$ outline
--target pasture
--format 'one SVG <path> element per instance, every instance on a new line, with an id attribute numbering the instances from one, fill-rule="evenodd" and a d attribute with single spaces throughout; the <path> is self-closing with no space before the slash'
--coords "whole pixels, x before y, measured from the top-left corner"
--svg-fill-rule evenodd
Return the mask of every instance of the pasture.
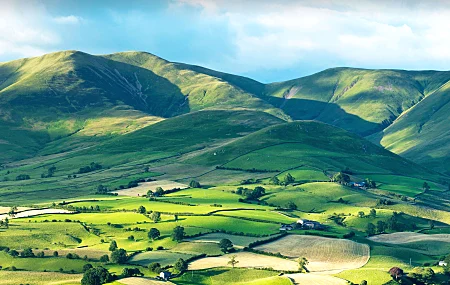
<path id="1" fill-rule="evenodd" d="M 127 189 L 113 191 L 112 193 L 117 193 L 118 195 L 125 196 L 137 197 L 146 195 L 150 189 L 153 193 L 156 189 L 156 188 L 160 187 L 165 190 L 171 190 L 177 188 L 181 189 L 185 189 L 189 187 L 185 184 L 167 180 L 158 180 L 156 181 L 146 182 L 142 182 L 136 187 L 131 188 Z"/>

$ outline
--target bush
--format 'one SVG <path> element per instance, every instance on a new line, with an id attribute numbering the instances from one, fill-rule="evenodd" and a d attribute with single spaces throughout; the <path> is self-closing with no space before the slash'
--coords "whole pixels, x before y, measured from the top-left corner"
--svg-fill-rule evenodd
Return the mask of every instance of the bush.
<path id="1" fill-rule="evenodd" d="M 160 263 L 154 262 L 150 264 L 149 263 L 148 269 L 149 267 L 149 270 L 155 273 L 159 274 L 161 271 L 162 270 L 161 267 Z"/>

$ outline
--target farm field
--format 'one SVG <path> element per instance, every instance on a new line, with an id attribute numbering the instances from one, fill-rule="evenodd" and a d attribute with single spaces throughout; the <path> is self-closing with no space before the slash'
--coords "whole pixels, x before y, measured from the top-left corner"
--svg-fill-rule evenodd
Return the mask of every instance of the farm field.
<path id="1" fill-rule="evenodd" d="M 402 284 L 421 284 L 412 279 L 412 273 L 421 267 L 435 271 L 428 284 L 444 285 L 450 280 L 437 262 L 450 258 L 450 178 L 444 152 L 416 159 L 426 163 L 418 165 L 409 153 L 399 156 L 384 148 L 383 132 L 403 120 L 401 114 L 430 97 L 450 79 L 450 74 L 417 73 L 389 70 L 335 69 L 294 81 L 265 84 L 246 78 L 180 63 L 172 63 L 147 53 L 130 52 L 99 56 L 66 50 L 35 58 L 0 64 L 0 209 L 0 285 L 40 284 L 80 284 L 83 276 L 112 274 L 108 281 L 110 285 L 181 284 L 229 285 L 360 284 L 365 279 L 369 285 L 397 284 L 388 272 L 396 266 L 405 272 Z M 172 275 L 168 283 L 153 279 L 161 273 Z M 309 273 L 300 273 L 302 257 Z M 374 99 L 388 102 L 374 107 Z M 234 255 L 237 264 L 228 264 Z M 363 181 L 367 187 L 354 185 Z M 395 142 L 395 149 L 404 149 Z"/>
<path id="2" fill-rule="evenodd" d="M 196 260 L 189 264 L 189 270 L 199 270 L 218 267 L 225 267 L 229 266 L 227 264 L 231 256 L 235 256 L 237 261 L 236 267 L 245 268 L 272 268 L 278 271 L 298 271 L 298 264 L 296 261 L 275 257 L 269 256 L 246 252 L 228 254 L 218 257 L 208 257 Z"/>
<path id="3" fill-rule="evenodd" d="M 263 245 L 255 247 L 255 249 L 272 253 L 280 253 L 284 256 L 292 258 L 306 257 L 309 262 L 307 267 L 311 272 L 330 271 L 352 269 L 362 267 L 369 261 L 370 253 L 369 246 L 351 241 L 347 240 L 342 240 L 311 236 L 289 235 L 273 242 L 267 243 Z"/>

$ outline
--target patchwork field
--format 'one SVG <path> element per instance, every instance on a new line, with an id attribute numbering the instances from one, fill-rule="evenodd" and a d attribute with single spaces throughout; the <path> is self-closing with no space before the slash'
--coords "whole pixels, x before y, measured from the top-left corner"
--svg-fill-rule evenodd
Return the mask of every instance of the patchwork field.
<path id="1" fill-rule="evenodd" d="M 18 285 L 22 284 L 45 285 L 79 285 L 81 280 L 82 276 L 81 274 L 68 274 L 49 272 L 30 272 L 18 271 L 14 272 L 8 271 L 0 271 L 0 284 L 5 285 Z"/>
<path id="2" fill-rule="evenodd" d="M 130 264 L 134 264 L 138 265 L 147 266 L 152 263 L 157 262 L 164 266 L 173 264 L 180 258 L 187 259 L 193 255 L 171 252 L 165 250 L 163 251 L 156 251 L 140 253 L 132 257 L 129 261 Z"/>
<path id="3" fill-rule="evenodd" d="M 285 256 L 292 258 L 306 257 L 310 264 L 306 267 L 312 272 L 330 271 L 352 269 L 362 267 L 368 262 L 370 255 L 370 250 L 368 245 L 346 240 L 311 236 L 289 235 L 273 242 L 267 243 L 257 247 L 254 249 L 272 253 L 280 253 Z"/>
<path id="4" fill-rule="evenodd" d="M 247 236 L 240 236 L 228 234 L 220 233 L 210 233 L 201 236 L 187 239 L 189 241 L 193 242 L 210 243 L 210 242 L 214 243 L 218 243 L 223 239 L 229 239 L 235 245 L 239 247 L 244 247 L 249 245 L 249 244 L 258 240 L 264 240 L 264 238 L 251 237 Z"/>
<path id="5" fill-rule="evenodd" d="M 120 279 L 120 280 L 113 283 L 114 284 L 133 285 L 174 285 L 174 283 L 166 281 L 160 281 L 152 279 L 147 278 L 133 277 L 128 277 L 130 278 L 126 278 Z"/>
<path id="6" fill-rule="evenodd" d="M 189 264 L 189 270 L 199 270 L 218 267 L 232 267 L 226 263 L 230 262 L 229 261 L 231 256 L 235 256 L 237 262 L 236 267 L 245 268 L 272 268 L 279 271 L 298 271 L 298 264 L 296 261 L 270 256 L 246 252 L 240 252 L 238 253 L 227 254 L 219 257 L 208 257 L 196 260 Z"/>

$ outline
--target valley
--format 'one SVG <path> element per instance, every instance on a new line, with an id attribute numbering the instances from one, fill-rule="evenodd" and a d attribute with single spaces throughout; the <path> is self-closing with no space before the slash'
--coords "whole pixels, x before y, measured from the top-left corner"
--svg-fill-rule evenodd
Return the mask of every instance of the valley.
<path id="1" fill-rule="evenodd" d="M 0 64 L 0 221 L 0 284 L 79 284 L 101 273 L 105 284 L 363 284 L 397 284 L 389 272 L 395 266 L 405 271 L 403 284 L 413 284 L 412 272 L 431 269 L 433 274 L 428 284 L 447 284 L 449 267 L 441 263 L 450 261 L 450 186 L 445 109 L 449 72 L 380 70 L 337 68 L 292 81 L 264 84 L 247 78 L 180 63 L 172 63 L 147 53 L 131 52 L 97 56 L 75 51 L 67 51 Z M 171 276 L 168 283 L 158 279 L 162 271 Z"/>

